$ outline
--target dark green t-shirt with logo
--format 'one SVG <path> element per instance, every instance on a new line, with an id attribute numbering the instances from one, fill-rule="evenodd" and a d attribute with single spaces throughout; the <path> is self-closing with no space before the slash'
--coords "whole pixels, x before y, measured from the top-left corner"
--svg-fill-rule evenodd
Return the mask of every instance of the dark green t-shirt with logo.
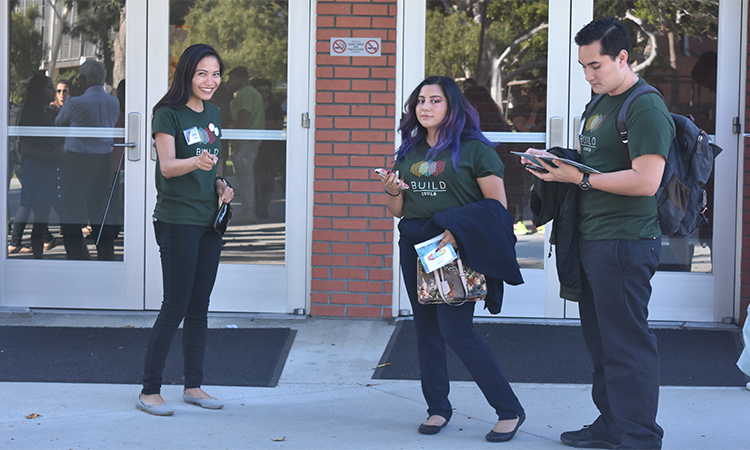
<path id="1" fill-rule="evenodd" d="M 640 80 L 625 93 L 614 96 L 604 95 L 591 111 L 586 111 L 579 139 L 581 150 L 581 162 L 604 173 L 631 169 L 631 160 L 643 155 L 652 154 L 667 156 L 671 142 L 675 135 L 674 123 L 662 99 L 657 94 L 645 94 L 634 100 L 627 118 L 628 144 L 630 158 L 626 159 L 625 153 L 616 124 L 619 111 L 629 94 L 646 81 Z M 588 240 L 655 238 L 661 234 L 655 196 L 625 196 L 593 189 L 581 192 L 578 201 L 578 224 L 580 236 Z"/>
<path id="2" fill-rule="evenodd" d="M 157 220 L 168 223 L 205 226 L 212 226 L 218 207 L 218 196 L 213 188 L 216 175 L 216 165 L 209 171 L 198 169 L 184 175 L 167 179 L 162 175 L 159 162 L 157 157 L 156 174 L 157 200 L 153 216 Z M 205 150 L 219 158 L 221 148 L 220 110 L 213 104 L 203 101 L 203 112 L 198 113 L 186 106 L 179 108 L 160 107 L 155 113 L 153 119 L 153 135 L 161 132 L 175 137 L 175 155 L 177 159 L 184 159 L 199 155 Z"/>
<path id="3" fill-rule="evenodd" d="M 463 206 L 483 199 L 484 197 L 476 179 L 491 175 L 504 176 L 504 166 L 494 149 L 480 140 L 472 139 L 460 142 L 459 171 L 455 170 L 452 162 L 450 149 L 443 149 L 431 162 L 425 159 L 430 146 L 423 140 L 407 153 L 403 159 L 395 163 L 393 170 L 398 170 L 410 188 L 405 191 L 403 210 L 403 219 L 430 219 L 437 213 L 446 211 L 454 207 Z"/>

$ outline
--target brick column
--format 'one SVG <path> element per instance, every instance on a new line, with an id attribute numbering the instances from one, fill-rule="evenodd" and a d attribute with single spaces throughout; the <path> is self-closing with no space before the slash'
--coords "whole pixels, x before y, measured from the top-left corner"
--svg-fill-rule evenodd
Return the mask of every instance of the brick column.
<path id="1" fill-rule="evenodd" d="M 379 178 L 371 170 L 376 167 L 386 167 L 394 150 L 395 124 L 396 0 L 317 0 L 317 17 L 314 202 L 313 212 L 311 314 L 317 316 L 333 316 L 391 318 L 392 286 L 393 220 L 384 207 L 386 201 Z M 330 56 L 330 37 L 373 37 L 381 39 L 381 57 L 352 57 Z"/>

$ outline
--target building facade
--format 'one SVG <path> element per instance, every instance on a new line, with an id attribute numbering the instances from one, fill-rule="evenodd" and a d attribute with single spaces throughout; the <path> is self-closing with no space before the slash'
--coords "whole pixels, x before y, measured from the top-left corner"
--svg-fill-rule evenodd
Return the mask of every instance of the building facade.
<path id="1" fill-rule="evenodd" d="M 74 10 L 78 21 L 104 24 L 112 41 L 82 34 L 96 52 L 82 57 L 104 60 L 104 46 L 112 50 L 107 64 L 113 91 L 126 79 L 120 127 L 101 129 L 26 126 L 13 121 L 25 101 L 23 62 L 17 55 L 33 37 L 22 34 L 24 16 L 40 30 L 40 57 L 31 65 L 55 79 L 75 77 L 76 66 L 67 61 L 50 72 L 55 21 L 50 18 L 65 2 L 44 1 L 6 4 L 0 18 L 10 32 L 0 38 L 0 47 L 9 69 L 0 75 L 0 93 L 13 104 L 0 114 L 0 142 L 5 142 L 4 222 L 18 222 L 23 175 L 14 159 L 14 143 L 21 137 L 108 137 L 133 145 L 112 153 L 114 178 L 106 223 L 119 227 L 115 261 L 70 261 L 60 246 L 45 251 L 44 260 L 34 260 L 29 253 L 7 251 L 2 258 L 1 307 L 128 310 L 156 310 L 161 304 L 161 283 L 158 253 L 149 219 L 155 203 L 155 153 L 150 135 L 150 109 L 166 90 L 179 53 L 191 43 L 204 42 L 216 46 L 228 69 L 246 66 L 252 83 L 267 79 L 264 130 L 221 127 L 225 153 L 221 170 L 238 188 L 236 216 L 226 236 L 222 262 L 212 300 L 213 311 L 348 317 L 387 318 L 411 313 L 398 268 L 396 221 L 385 210 L 386 197 L 372 168 L 389 166 L 399 139 L 396 129 L 405 98 L 425 75 L 447 75 L 464 84 L 465 94 L 480 112 L 482 127 L 505 163 L 509 208 L 516 222 L 517 252 L 526 284 L 506 289 L 503 317 L 546 319 L 577 318 L 576 306 L 559 298 L 553 250 L 548 243 L 549 229 L 533 228 L 526 195 L 530 181 L 509 151 L 573 145 L 581 113 L 591 94 L 576 60 L 575 32 L 599 13 L 600 2 L 592 0 L 521 2 L 500 1 L 362 0 L 219 1 L 200 11 L 194 3 L 126 0 L 118 14 L 93 18 Z M 664 11 L 660 28 L 639 17 L 655 17 L 647 11 L 617 11 L 634 35 L 633 68 L 664 94 L 671 111 L 693 115 L 724 151 L 716 160 L 714 179 L 707 186 L 711 222 L 688 239 L 665 239 L 661 266 L 654 280 L 651 320 L 690 322 L 741 322 L 750 299 L 750 181 L 750 141 L 748 137 L 748 1 L 722 0 L 716 4 L 694 3 L 690 21 L 669 22 L 670 11 Z M 234 149 L 241 141 L 260 141 L 261 150 L 251 171 L 233 162 Z M 216 104 L 226 107 L 233 93 L 216 92 Z M 54 212 L 48 221 L 51 234 L 58 233 Z M 28 246 L 29 225 L 21 236 L 21 247 Z M 33 8 L 41 11 L 38 17 L 25 16 Z M 95 235 L 87 241 L 95 256 Z"/>

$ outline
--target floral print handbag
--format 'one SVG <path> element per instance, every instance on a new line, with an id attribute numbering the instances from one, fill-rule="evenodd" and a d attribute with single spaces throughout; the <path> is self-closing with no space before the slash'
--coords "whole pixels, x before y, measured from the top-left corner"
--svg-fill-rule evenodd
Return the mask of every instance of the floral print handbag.
<path id="1" fill-rule="evenodd" d="M 445 303 L 451 305 L 459 306 L 468 301 L 483 300 L 487 294 L 487 286 L 485 276 L 464 265 L 459 257 L 448 264 L 427 274 L 418 258 L 417 261 L 417 277 L 418 299 L 419 303 L 427 305 Z"/>

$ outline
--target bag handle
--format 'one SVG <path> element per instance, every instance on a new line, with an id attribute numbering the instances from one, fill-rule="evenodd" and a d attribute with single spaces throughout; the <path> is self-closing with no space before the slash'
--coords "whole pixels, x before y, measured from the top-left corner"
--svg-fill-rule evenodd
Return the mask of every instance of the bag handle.
<path id="1" fill-rule="evenodd" d="M 464 304 L 467 300 L 468 294 L 468 288 L 467 284 L 466 277 L 461 259 L 457 256 L 456 260 L 460 278 L 463 286 L 464 292 L 464 298 L 463 302 L 457 304 L 453 303 L 449 303 L 447 299 L 446 293 L 444 292 L 447 287 L 447 283 L 445 280 L 442 267 L 437 269 L 436 274 L 438 292 L 444 302 L 449 305 L 454 306 L 460 306 Z"/>

